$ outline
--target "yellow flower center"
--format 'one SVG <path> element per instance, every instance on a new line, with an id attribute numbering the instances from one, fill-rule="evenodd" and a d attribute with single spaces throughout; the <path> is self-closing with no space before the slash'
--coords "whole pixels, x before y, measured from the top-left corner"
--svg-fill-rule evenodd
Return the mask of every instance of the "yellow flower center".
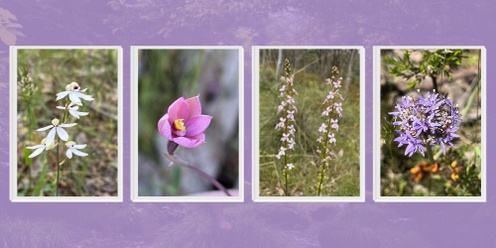
<path id="1" fill-rule="evenodd" d="M 52 125 L 56 127 L 59 125 L 59 120 L 56 118 L 52 120 Z"/>
<path id="2" fill-rule="evenodd" d="M 183 121 L 185 120 L 183 119 L 176 119 L 174 122 L 174 126 L 176 130 L 183 131 L 186 129 Z"/>

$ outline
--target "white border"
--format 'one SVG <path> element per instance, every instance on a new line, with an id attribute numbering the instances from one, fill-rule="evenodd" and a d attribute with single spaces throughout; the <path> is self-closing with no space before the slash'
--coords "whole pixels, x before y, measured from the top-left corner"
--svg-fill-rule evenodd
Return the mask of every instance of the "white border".
<path id="1" fill-rule="evenodd" d="M 252 46 L 252 80 L 253 84 L 252 105 L 252 127 L 252 156 L 253 160 L 252 173 L 252 200 L 255 202 L 365 202 L 365 50 L 363 46 Z M 261 49 L 282 49 L 286 50 L 305 49 L 311 50 L 320 49 L 338 50 L 351 49 L 358 49 L 360 57 L 360 195 L 355 197 L 331 196 L 315 197 L 317 196 L 276 196 L 272 197 L 264 196 L 259 196 L 259 183 L 260 179 L 259 170 L 259 117 L 259 95 L 260 85 L 259 78 L 260 74 L 259 69 L 259 53 Z"/>
<path id="2" fill-rule="evenodd" d="M 373 197 L 375 202 L 486 202 L 486 143 L 486 57 L 486 50 L 484 46 L 447 46 L 373 46 L 374 58 L 373 69 L 374 73 L 373 88 L 374 109 L 373 128 L 373 145 L 374 149 L 373 158 L 373 185 Z M 455 49 L 481 49 L 481 127 L 481 196 L 466 197 L 462 196 L 381 196 L 380 173 L 381 166 L 380 161 L 380 150 L 381 146 L 380 141 L 380 119 L 380 102 L 381 98 L 380 93 L 381 50 L 386 49 L 446 49 L 444 48 Z"/>
<path id="3" fill-rule="evenodd" d="M 123 103 L 123 83 L 122 78 L 123 60 L 123 52 L 121 46 L 11 46 L 10 49 L 10 200 L 13 202 L 98 202 L 123 202 Z M 117 83 L 118 91 L 118 166 L 117 164 L 118 172 L 118 189 L 117 196 L 45 196 L 41 197 L 31 196 L 17 196 L 17 107 L 17 51 L 22 49 L 24 50 L 31 49 L 36 49 L 40 50 L 51 49 L 63 50 L 78 49 L 92 50 L 103 49 L 116 49 L 118 52 L 118 81 Z"/>
<path id="4" fill-rule="evenodd" d="M 130 50 L 131 52 L 131 129 L 131 200 L 134 202 L 183 202 L 244 202 L 244 148 L 244 93 L 243 89 L 244 85 L 244 58 L 243 47 L 239 46 L 131 46 Z M 239 88 L 238 92 L 239 96 L 239 127 L 238 131 L 239 149 L 239 163 L 238 167 L 239 175 L 239 195 L 230 197 L 224 196 L 139 196 L 138 187 L 138 107 L 138 51 L 142 49 L 154 50 L 238 50 L 239 56 Z"/>

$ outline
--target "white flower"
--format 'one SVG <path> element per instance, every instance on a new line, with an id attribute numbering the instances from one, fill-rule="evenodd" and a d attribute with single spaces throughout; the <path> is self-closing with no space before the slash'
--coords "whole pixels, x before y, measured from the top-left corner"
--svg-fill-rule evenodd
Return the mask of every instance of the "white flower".
<path id="1" fill-rule="evenodd" d="M 37 156 L 41 154 L 43 151 L 53 149 L 55 146 L 55 144 L 49 145 L 51 146 L 46 146 L 46 138 L 44 138 L 41 142 L 41 144 L 33 146 L 29 146 L 25 147 L 28 149 L 35 150 L 31 155 L 30 153 L 29 158 L 32 158 Z"/>
<path id="2" fill-rule="evenodd" d="M 294 165 L 291 163 L 290 163 L 286 165 L 289 171 L 290 170 L 294 168 Z"/>
<path id="3" fill-rule="evenodd" d="M 329 133 L 328 135 L 329 141 L 330 143 L 334 143 L 335 145 L 336 141 L 336 140 L 334 136 L 334 133 Z"/>
<path id="4" fill-rule="evenodd" d="M 319 129 L 318 130 L 318 131 L 323 133 L 326 132 L 327 126 L 328 125 L 326 125 L 323 123 L 322 123 Z"/>
<path id="5" fill-rule="evenodd" d="M 81 89 L 77 82 L 73 82 L 67 85 L 66 86 L 66 91 L 63 91 L 56 94 L 57 98 L 56 99 L 57 101 L 67 96 L 68 96 L 71 102 L 76 103 L 81 103 L 80 97 L 81 98 L 87 101 L 91 101 L 94 100 L 92 96 L 81 93 L 84 92 L 88 89 L 85 89 L 81 90 Z"/>
<path id="6" fill-rule="evenodd" d="M 277 159 L 280 159 L 282 155 L 283 157 L 285 154 L 285 152 L 286 148 L 282 147 L 280 147 L 280 151 L 279 152 L 276 156 Z"/>
<path id="7" fill-rule="evenodd" d="M 80 151 L 78 150 L 84 148 L 88 145 L 84 144 L 76 144 L 75 142 L 71 141 L 70 141 L 66 143 L 66 145 L 68 148 L 66 152 L 66 156 L 70 159 L 72 158 L 73 154 L 79 156 L 86 156 L 89 154 Z"/>
<path id="8" fill-rule="evenodd" d="M 332 122 L 331 128 L 333 128 L 337 130 L 337 132 L 339 128 L 338 124 L 338 120 L 337 119 L 335 120 L 331 118 L 331 124 Z"/>
<path id="9" fill-rule="evenodd" d="M 288 141 L 288 148 L 292 150 L 294 150 L 294 147 L 296 143 L 295 142 L 291 137 Z"/>
<path id="10" fill-rule="evenodd" d="M 67 141 L 69 137 L 68 133 L 62 128 L 64 128 L 71 127 L 77 125 L 77 123 L 65 124 L 59 124 L 59 120 L 56 118 L 52 120 L 52 125 L 37 129 L 36 131 L 45 131 L 51 129 L 48 134 L 46 140 L 46 145 L 49 146 L 54 142 L 56 132 L 60 140 Z"/>
<path id="11" fill-rule="evenodd" d="M 329 93 L 326 98 L 327 99 L 334 99 L 334 97 L 335 93 L 333 91 L 329 91 Z"/>
<path id="12" fill-rule="evenodd" d="M 59 109 L 66 110 L 73 116 L 79 119 L 80 116 L 84 116 L 88 115 L 88 112 L 80 112 L 78 111 L 79 105 L 82 103 L 75 103 L 71 102 L 67 107 L 67 108 L 62 106 L 58 106 L 55 108 Z"/>
<path id="13" fill-rule="evenodd" d="M 337 114 L 341 114 L 342 112 L 342 103 L 336 103 L 338 102 L 334 103 L 336 111 L 339 113 Z"/>
<path id="14" fill-rule="evenodd" d="M 29 155 L 29 158 L 31 158 L 35 157 L 39 155 L 46 149 L 46 145 L 44 144 L 38 144 L 40 145 L 30 146 L 25 147 L 28 149 L 37 149 L 34 152 Z"/>

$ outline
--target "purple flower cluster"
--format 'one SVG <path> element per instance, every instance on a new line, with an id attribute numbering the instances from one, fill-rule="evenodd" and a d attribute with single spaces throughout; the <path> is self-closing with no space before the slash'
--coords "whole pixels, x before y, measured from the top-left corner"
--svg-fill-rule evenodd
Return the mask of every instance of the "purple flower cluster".
<path id="1" fill-rule="evenodd" d="M 440 145 L 444 154 L 446 152 L 445 145 L 453 146 L 452 140 L 460 136 L 455 133 L 459 128 L 459 123 L 463 121 L 458 110 L 458 106 L 454 106 L 452 100 L 443 95 L 433 92 L 434 93 L 427 92 L 424 98 L 420 93 L 417 100 L 410 97 L 403 97 L 401 103 L 397 103 L 396 108 L 397 112 L 389 112 L 394 118 L 393 125 L 399 128 L 396 132 L 400 135 L 394 141 L 399 143 L 398 147 L 406 145 L 405 155 L 411 156 L 418 151 L 425 157 L 425 152 L 426 146 L 431 146 Z"/>

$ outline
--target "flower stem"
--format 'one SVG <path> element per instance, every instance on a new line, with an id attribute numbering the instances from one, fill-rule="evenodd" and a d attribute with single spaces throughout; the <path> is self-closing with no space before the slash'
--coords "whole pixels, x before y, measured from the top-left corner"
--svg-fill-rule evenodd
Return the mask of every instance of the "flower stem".
<path id="1" fill-rule="evenodd" d="M 56 174 L 55 191 L 55 196 L 58 196 L 58 187 L 60 174 L 59 163 L 59 147 L 60 143 L 58 138 L 57 141 L 56 154 Z"/>
<path id="2" fill-rule="evenodd" d="M 58 188 L 60 177 L 60 159 L 59 155 L 60 145 L 60 138 L 57 138 L 58 143 L 57 141 L 56 160 L 56 177 L 55 192 L 55 196 L 56 196 L 60 195 L 58 194 L 59 186 Z M 65 109 L 62 120 L 62 124 L 66 122 L 68 110 L 67 109 L 70 104 L 70 101 L 68 101 L 65 106 Z"/>
<path id="3" fill-rule="evenodd" d="M 202 177 L 208 181 L 218 189 L 228 196 L 232 196 L 225 187 L 221 184 L 215 179 L 195 166 L 185 161 L 178 156 L 176 155 L 171 155 L 163 152 L 164 156 L 165 156 L 175 164 L 182 167 L 187 168 L 195 172 Z"/>
<path id="4" fill-rule="evenodd" d="M 289 196 L 288 187 L 288 173 L 287 162 L 288 164 L 287 157 L 287 152 L 285 152 L 284 157 L 283 174 L 285 178 L 285 196 Z M 286 122 L 284 130 L 284 133 L 287 133 L 287 127 L 289 124 L 288 118 L 286 118 Z M 285 139 L 283 147 L 287 147 L 287 142 Z"/>
<path id="5" fill-rule="evenodd" d="M 428 160 L 430 164 L 434 164 L 435 160 L 434 162 L 434 155 L 432 149 L 433 148 L 429 145 L 425 146 L 427 147 L 427 152 Z"/>

